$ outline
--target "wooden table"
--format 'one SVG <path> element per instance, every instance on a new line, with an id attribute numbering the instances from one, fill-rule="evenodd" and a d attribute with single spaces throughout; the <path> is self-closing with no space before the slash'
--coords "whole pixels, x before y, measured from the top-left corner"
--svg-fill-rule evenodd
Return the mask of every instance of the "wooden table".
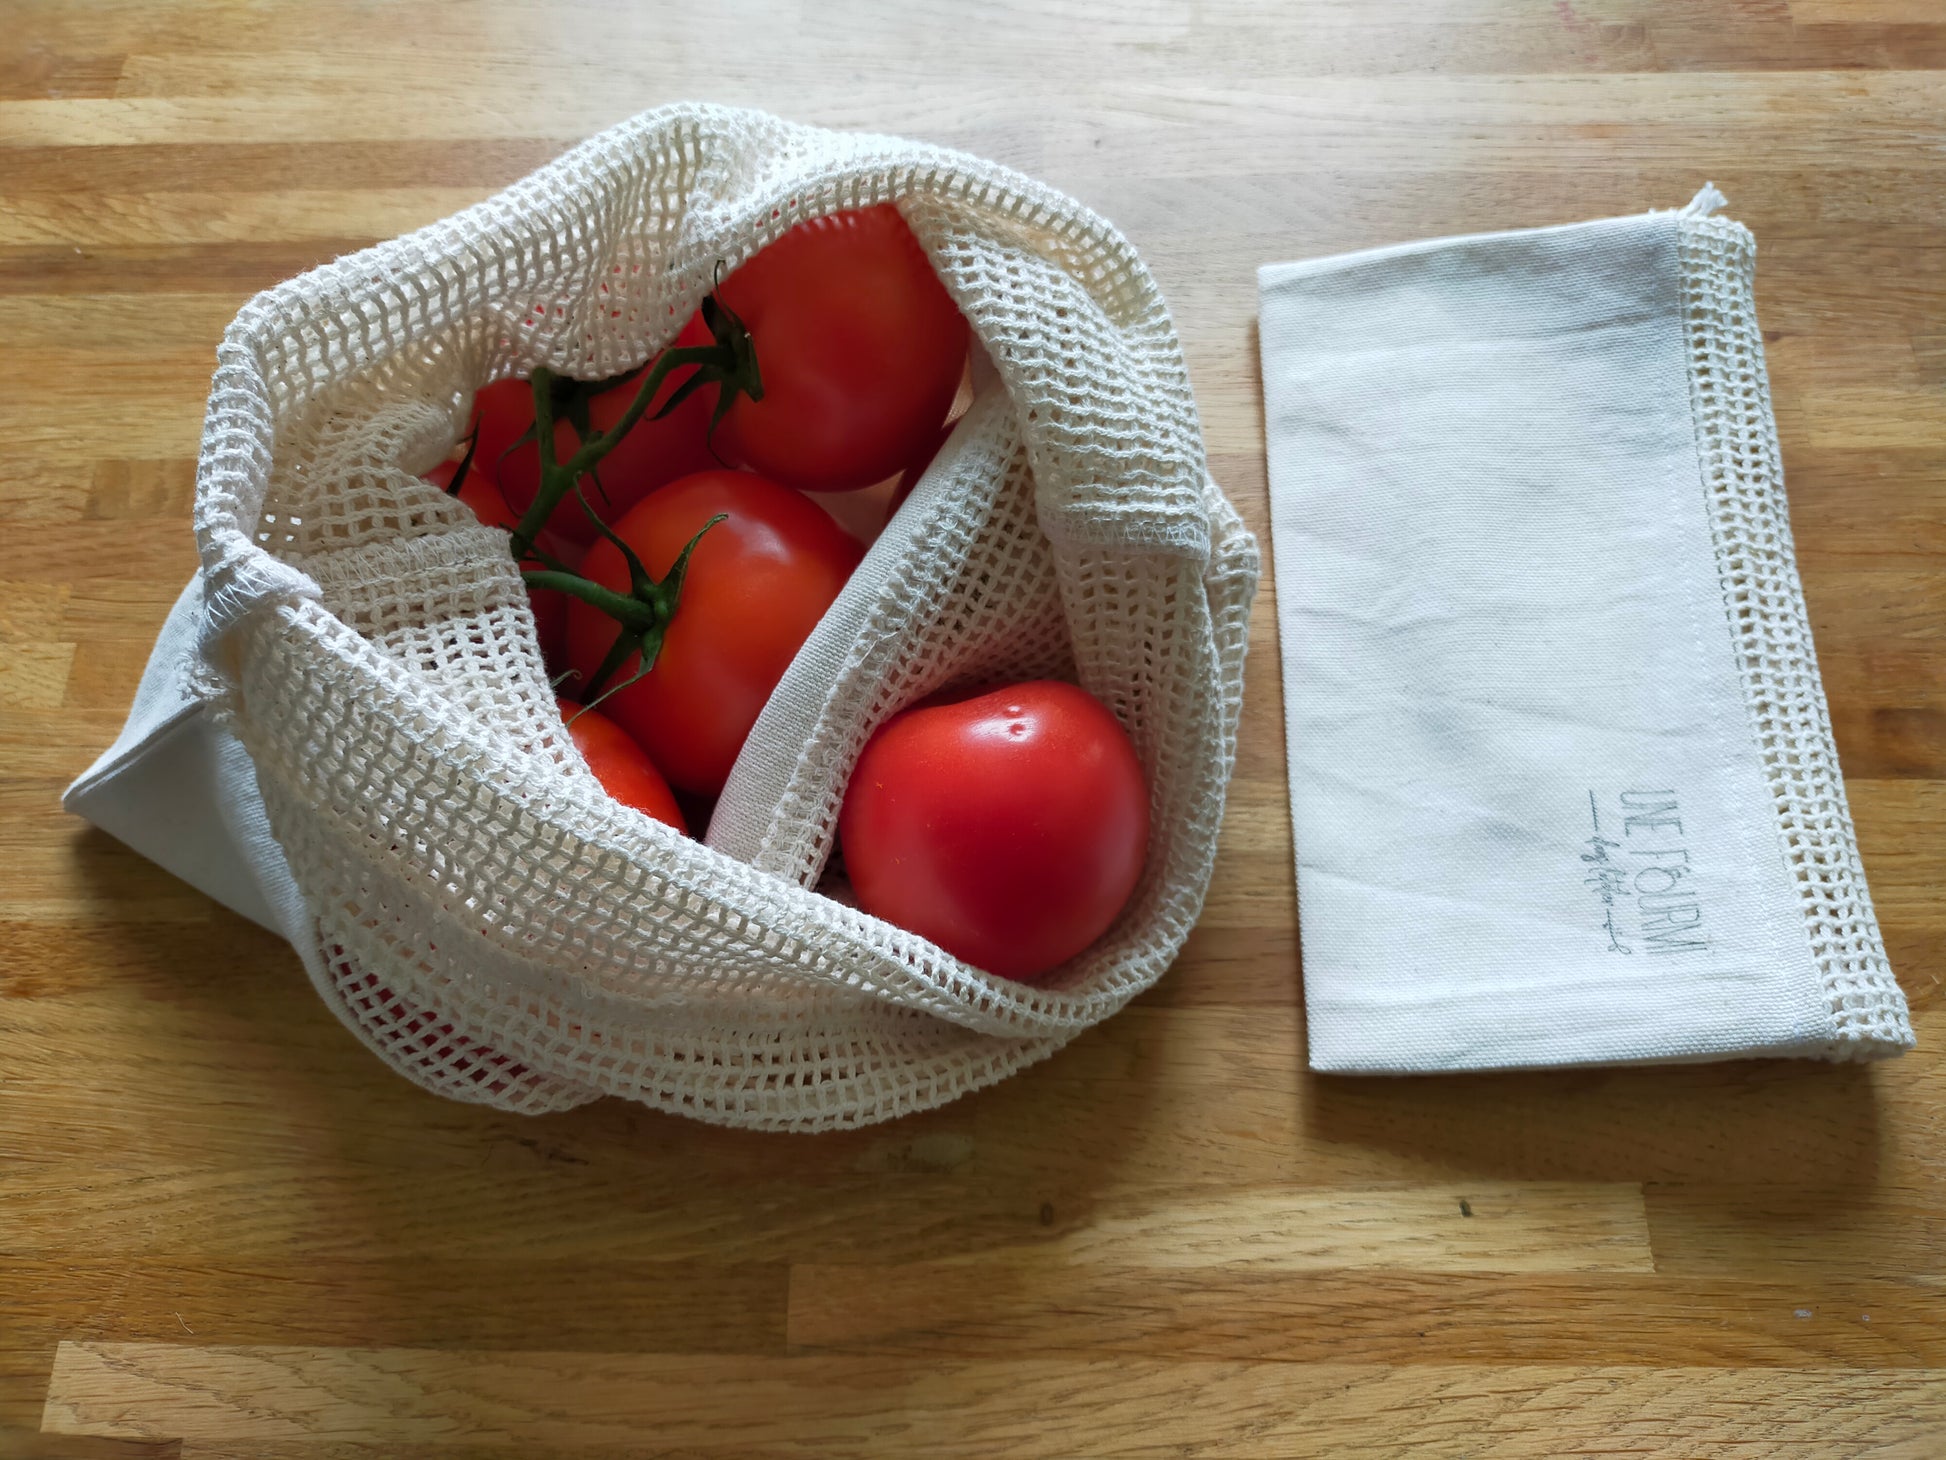
<path id="1" fill-rule="evenodd" d="M 0 735 L 0 1455 L 240 1457 L 714 1455 L 1946 1456 L 1946 1008 L 1946 250 L 1946 11 L 1939 0 L 1326 0 L 864 6 L 725 0 L 703 7 L 9 0 L 0 6 Z M 56 793 L 115 733 L 157 625 L 191 567 L 191 469 L 216 337 L 247 294 L 320 260 L 449 213 L 635 109 L 691 95 L 911 134 L 996 156 L 1076 194 L 1122 225 L 1153 264 L 1185 338 L 1216 471 L 1261 535 L 1266 521 L 1254 266 L 1401 239 L 1672 207 L 1712 178 L 1761 240 L 1759 291 L 1805 581 L 1858 827 L 1891 954 L 1913 1003 L 1921 1050 L 1875 1069 L 1789 1063 L 1417 1080 L 1323 1080 L 1306 1074 L 1271 593 L 1260 597 L 1242 756 L 1209 910 L 1179 965 L 1153 994 L 1046 1066 L 926 1118 L 819 1140 L 726 1133 L 612 1103 L 535 1121 L 440 1102 L 385 1072 L 320 1006 L 287 948 L 58 811 Z"/>

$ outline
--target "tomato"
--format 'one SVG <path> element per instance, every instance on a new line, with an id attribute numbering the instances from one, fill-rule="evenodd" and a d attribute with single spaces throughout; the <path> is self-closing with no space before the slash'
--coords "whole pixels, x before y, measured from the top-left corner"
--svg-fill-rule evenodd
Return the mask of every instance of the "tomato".
<path id="1" fill-rule="evenodd" d="M 637 501 L 672 480 L 716 465 L 708 440 L 714 396 L 709 388 L 696 391 L 661 420 L 651 418 L 696 367 L 673 370 L 660 386 L 647 411 L 596 468 L 599 484 L 583 479 L 583 493 L 606 522 L 617 522 Z M 532 388 L 526 379 L 508 379 L 483 388 L 475 397 L 480 432 L 476 466 L 484 464 L 517 514 L 531 507 L 539 487 L 539 454 L 534 441 L 513 445 L 534 423 Z M 589 402 L 590 430 L 599 434 L 618 422 L 634 399 L 646 365 Z M 563 538 L 581 545 L 594 541 L 598 532 L 576 502 L 568 497 L 552 513 L 548 526 Z M 556 419 L 555 458 L 564 462 L 580 446 L 579 434 L 568 421 Z M 710 344 L 711 336 L 699 313 L 691 318 L 673 343 L 685 347 Z"/>
<path id="2" fill-rule="evenodd" d="M 631 734 L 674 785 L 708 796 L 719 792 L 753 723 L 789 663 L 862 557 L 863 548 L 813 502 L 775 482 L 745 471 L 702 472 L 667 485 L 645 499 L 614 527 L 654 577 L 662 579 L 688 542 L 718 513 L 727 518 L 704 533 L 689 562 L 676 610 L 650 675 L 600 701 L 602 710 Z M 616 622 L 597 609 L 577 600 L 569 606 L 568 660 L 586 686 L 616 637 Z M 583 576 L 619 592 L 629 587 L 625 560 L 613 543 L 603 540 L 590 549 L 580 569 Z M 635 673 L 640 659 L 632 656 L 608 684 L 621 684 Z"/>
<path id="3" fill-rule="evenodd" d="M 687 834 L 687 824 L 667 783 L 650 759 L 628 734 L 606 716 L 562 698 L 556 702 L 571 737 L 598 781 L 611 797 Z"/>
<path id="4" fill-rule="evenodd" d="M 479 455 L 476 449 L 474 463 L 456 495 L 482 523 L 512 532 L 518 526 L 519 514 L 512 510 L 490 478 L 478 469 Z M 566 637 L 568 597 L 556 590 L 529 590 L 529 600 L 535 618 L 537 639 L 545 660 L 558 663 Z M 425 474 L 425 479 L 448 491 L 459 463 L 450 460 L 439 463 Z M 541 545 L 556 556 L 578 556 L 576 549 L 543 536 Z M 541 567 L 540 561 L 530 558 L 526 566 Z"/>
<path id="5" fill-rule="evenodd" d="M 442 461 L 425 473 L 425 479 L 452 495 L 469 507 L 483 524 L 511 530 L 517 523 L 517 517 L 510 511 L 501 494 L 490 478 L 478 469 L 476 457 L 475 467 L 470 469 L 458 492 L 453 492 L 453 482 L 458 472 L 460 461 L 453 459 Z"/>
<path id="6" fill-rule="evenodd" d="M 903 469 L 889 499 L 885 516 L 887 521 L 901 508 L 925 473 L 930 467 L 958 424 L 956 420 L 942 425 L 921 449 L 921 453 Z"/>
<path id="7" fill-rule="evenodd" d="M 970 964 L 1010 979 L 1031 980 L 1083 951 L 1108 929 L 1133 893 L 1145 859 L 1150 828 L 1148 790 L 1135 750 L 1117 720 L 1097 699 L 1069 683 L 1034 681 L 955 701 L 924 703 L 890 719 L 868 743 L 854 770 L 839 819 L 844 861 L 859 903 L 866 911 L 922 936 Z"/>
<path id="8" fill-rule="evenodd" d="M 731 406 L 718 432 L 723 450 L 759 472 L 800 490 L 839 491 L 863 488 L 885 479 L 914 459 L 944 419 L 955 397 L 968 349 L 967 326 L 920 245 L 893 205 L 884 204 L 801 222 L 724 279 L 716 293 L 750 331 L 764 388 L 761 401 L 741 395 Z"/>

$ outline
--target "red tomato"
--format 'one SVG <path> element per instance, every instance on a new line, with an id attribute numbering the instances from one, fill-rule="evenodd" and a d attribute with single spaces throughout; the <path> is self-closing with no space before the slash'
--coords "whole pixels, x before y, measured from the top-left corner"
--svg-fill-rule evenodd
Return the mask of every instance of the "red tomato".
<path id="1" fill-rule="evenodd" d="M 476 449 L 473 468 L 469 470 L 457 496 L 483 524 L 512 531 L 518 526 L 519 514 L 512 510 L 490 478 L 478 469 L 479 455 Z M 529 598 L 536 624 L 537 639 L 545 659 L 551 663 L 559 661 L 566 634 L 568 596 L 556 590 L 529 590 Z M 425 479 L 448 491 L 459 462 L 443 461 L 425 473 Z M 572 547 L 543 539 L 543 545 L 557 557 L 578 555 Z M 537 568 L 543 565 L 530 557 L 526 565 Z"/>
<path id="2" fill-rule="evenodd" d="M 687 824 L 665 779 L 642 749 L 615 722 L 593 710 L 586 709 L 562 698 L 556 702 L 571 737 L 599 782 L 611 797 L 687 834 Z"/>
<path id="3" fill-rule="evenodd" d="M 583 492 L 605 521 L 612 524 L 649 493 L 672 480 L 716 465 L 707 438 L 714 393 L 708 389 L 697 390 L 664 419 L 650 419 L 695 368 L 683 367 L 667 376 L 647 411 L 597 467 L 600 487 L 584 479 Z M 483 388 L 475 398 L 480 428 L 476 466 L 484 464 L 517 514 L 531 507 L 539 486 L 539 452 L 532 440 L 515 447 L 513 443 L 534 425 L 532 390 L 527 379 L 509 379 Z M 590 428 L 598 434 L 617 424 L 633 400 L 646 365 L 623 382 L 593 398 L 589 410 Z M 599 535 L 578 504 L 565 498 L 550 518 L 549 527 L 568 541 L 586 545 Z M 581 441 L 572 424 L 558 419 L 555 428 L 556 460 L 565 462 Z M 687 323 L 674 344 L 684 347 L 710 344 L 712 338 L 699 313 Z"/>
<path id="4" fill-rule="evenodd" d="M 614 527 L 654 577 L 662 579 L 689 540 L 719 513 L 727 517 L 703 535 L 689 562 L 681 596 L 653 670 L 647 677 L 601 701 L 601 709 L 632 735 L 673 784 L 704 795 L 718 794 L 759 712 L 793 657 L 859 561 L 864 550 L 821 509 L 796 492 L 751 473 L 720 470 L 695 474 L 656 491 Z M 569 606 L 568 660 L 586 685 L 615 639 L 616 623 L 601 611 L 577 600 Z M 604 540 L 591 547 L 580 569 L 583 576 L 619 592 L 629 586 L 625 562 L 616 545 Z M 622 683 L 635 673 L 640 659 L 631 657 L 609 684 Z"/>
<path id="5" fill-rule="evenodd" d="M 458 459 L 448 459 L 438 463 L 424 474 L 425 479 L 449 494 L 460 463 Z M 469 478 L 473 475 L 469 470 Z"/>
<path id="6" fill-rule="evenodd" d="M 923 704 L 890 719 L 868 743 L 853 773 L 839 820 L 845 865 L 862 908 L 928 939 L 968 963 L 1010 979 L 1033 979 L 1083 951 L 1107 930 L 1131 896 L 1145 860 L 1150 827 L 1147 786 L 1135 750 L 1115 717 L 1087 692 L 1067 683 L 1036 680 L 963 700 Z"/>
<path id="7" fill-rule="evenodd" d="M 938 455 L 958 423 L 954 421 L 940 427 L 914 460 L 903 471 L 889 499 L 886 514 L 887 522 L 899 510 Z"/>
<path id="8" fill-rule="evenodd" d="M 862 488 L 883 480 L 914 459 L 946 416 L 956 393 L 967 351 L 967 326 L 923 250 L 893 205 L 884 204 L 806 221 L 788 231 L 725 279 L 717 294 L 751 332 L 764 391 L 761 402 L 739 396 L 723 420 L 720 435 L 725 450 L 766 476 L 807 491 L 841 491 Z"/>

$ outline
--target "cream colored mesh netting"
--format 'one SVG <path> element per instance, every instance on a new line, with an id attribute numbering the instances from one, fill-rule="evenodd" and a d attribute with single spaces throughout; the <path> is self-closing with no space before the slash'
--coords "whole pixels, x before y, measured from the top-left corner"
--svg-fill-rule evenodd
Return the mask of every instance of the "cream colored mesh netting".
<path id="1" fill-rule="evenodd" d="M 908 142 L 799 128 L 759 114 L 685 105 L 638 116 L 471 211 L 271 290 L 244 309 L 223 343 L 202 446 L 196 522 L 208 586 L 204 636 L 227 717 L 254 759 L 270 820 L 318 930 L 306 962 L 339 1015 L 401 1073 L 453 1097 L 538 1112 L 612 1093 L 727 1125 L 808 1130 L 862 1124 L 942 1103 L 1045 1056 L 1152 984 L 1177 954 L 1205 896 L 1234 750 L 1257 546 L 1207 475 L 1196 412 L 1165 304 L 1125 239 L 1072 201 L 995 165 Z M 602 795 L 560 726 L 506 539 L 418 478 L 462 431 L 475 385 L 536 366 L 597 378 L 636 365 L 670 341 L 712 280 L 804 217 L 889 200 L 898 204 L 973 326 L 993 370 L 970 413 L 780 684 L 718 806 L 708 845 L 687 840 Z M 825 872 L 845 778 L 866 737 L 887 715 L 939 687 L 1052 674 L 1077 679 L 1121 715 L 1151 776 L 1155 837 L 1133 902 L 1099 945 L 1033 988 L 993 978 L 841 902 Z"/>
<path id="2" fill-rule="evenodd" d="M 1806 914 L 1812 957 L 1819 970 L 1836 1037 L 1806 1052 L 1834 1059 L 1880 1058 L 1911 1046 L 1913 1037 L 1906 1005 L 1887 958 L 1873 910 L 1844 790 L 1797 567 L 1754 295 L 1755 240 L 1741 223 L 1710 215 L 1704 201 L 1723 202 L 1712 186 L 1678 217 L 1678 241 L 1697 441 L 1720 577 L 1754 738 L 1776 807 L 1782 850 Z"/>

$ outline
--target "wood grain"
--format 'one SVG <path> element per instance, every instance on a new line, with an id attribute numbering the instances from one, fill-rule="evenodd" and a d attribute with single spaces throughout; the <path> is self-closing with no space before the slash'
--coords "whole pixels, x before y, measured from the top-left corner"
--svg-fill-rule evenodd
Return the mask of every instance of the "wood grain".
<path id="1" fill-rule="evenodd" d="M 1774 1456 L 1929 1460 L 1946 1453 L 1946 836 L 1946 14 L 1936 0 L 1070 0 L 1059 5 L 722 0 L 705 10 L 602 4 L 0 0 L 0 338 L 10 355 L 0 443 L 0 1454 L 301 1460 L 630 1455 Z M 320 1007 L 288 949 L 59 811 L 57 793 L 115 734 L 155 631 L 194 561 L 187 523 L 205 388 L 222 326 L 255 289 L 483 198 L 601 125 L 681 96 L 763 106 L 809 121 L 907 132 L 1031 170 L 1115 219 L 1148 258 L 1177 315 L 1217 474 L 1259 533 L 1267 528 L 1253 272 L 1260 263 L 1451 232 L 1552 223 L 1679 204 L 1709 177 L 1760 239 L 1759 297 L 1805 587 L 1874 898 L 1922 1040 L 1905 1061 L 1849 1070 L 1781 1062 L 1394 1081 L 1319 1080 L 1306 1072 L 1271 593 L 1258 602 L 1237 779 L 1205 919 L 1163 984 L 1057 1059 L 956 1106 L 889 1127 L 807 1140 L 712 1131 L 612 1103 L 532 1121 L 437 1101 L 386 1074 Z"/>
<path id="2" fill-rule="evenodd" d="M 1933 1436 L 1946 1421 L 1946 1372 L 1904 1376 L 1787 1367 L 1752 1375 L 1723 1370 L 1456 1365 L 1234 1364 L 1146 1359 L 846 1360 L 812 1357 L 767 1360 L 605 1355 L 430 1353 L 420 1350 L 217 1349 L 189 1345 L 63 1344 L 56 1359 L 45 1428 L 144 1439 L 160 1428 L 186 1441 L 182 1454 L 312 1454 L 319 1445 L 408 1445 L 436 1455 L 458 1430 L 484 1449 L 560 1445 L 577 1453 L 823 1455 L 870 1450 L 962 1456 L 1154 1455 L 1172 1453 L 1249 1457 L 1305 1452 L 1320 1433 L 1333 1436 L 1332 1456 L 1396 1456 L 1399 1426 L 1416 1430 L 1414 1455 L 1454 1460 L 1483 1453 L 1521 1458 L 1623 1453 L 1648 1457 L 1730 1453 L 1714 1437 L 1759 1429 L 1792 1456 L 1884 1456 Z"/>

